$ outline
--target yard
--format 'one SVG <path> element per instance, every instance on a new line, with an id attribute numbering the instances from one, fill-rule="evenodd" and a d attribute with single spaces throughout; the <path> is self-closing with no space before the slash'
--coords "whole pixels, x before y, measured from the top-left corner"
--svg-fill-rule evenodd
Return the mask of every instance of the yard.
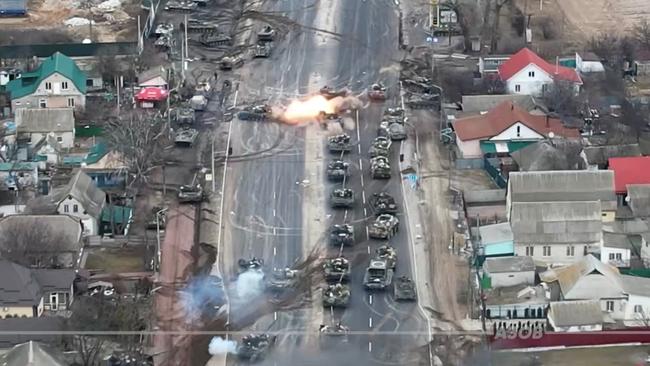
<path id="1" fill-rule="evenodd" d="M 85 269 L 110 273 L 139 272 L 147 270 L 145 265 L 151 256 L 147 251 L 146 246 L 142 245 L 137 246 L 92 248 L 88 249 L 87 258 L 85 264 Z"/>

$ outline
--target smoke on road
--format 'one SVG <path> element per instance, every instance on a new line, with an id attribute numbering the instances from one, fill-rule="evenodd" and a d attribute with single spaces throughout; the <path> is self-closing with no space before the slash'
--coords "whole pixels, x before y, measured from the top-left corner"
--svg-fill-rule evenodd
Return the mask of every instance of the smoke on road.
<path id="1" fill-rule="evenodd" d="M 235 295 L 236 299 L 231 299 L 238 303 L 245 303 L 263 294 L 264 288 L 264 282 L 263 284 L 264 275 L 262 271 L 258 270 L 247 270 L 239 275 L 234 285 Z"/>
<path id="2" fill-rule="evenodd" d="M 213 337 L 209 344 L 208 351 L 211 355 L 227 354 L 228 353 L 235 354 L 237 351 L 237 343 L 232 340 L 227 340 L 220 337 Z"/>
<path id="3" fill-rule="evenodd" d="M 182 291 L 180 296 L 187 322 L 195 321 L 203 315 L 210 313 L 211 314 L 215 312 L 226 303 L 226 296 L 222 279 L 216 276 L 211 276 L 201 276 L 193 277 L 188 284 Z"/>

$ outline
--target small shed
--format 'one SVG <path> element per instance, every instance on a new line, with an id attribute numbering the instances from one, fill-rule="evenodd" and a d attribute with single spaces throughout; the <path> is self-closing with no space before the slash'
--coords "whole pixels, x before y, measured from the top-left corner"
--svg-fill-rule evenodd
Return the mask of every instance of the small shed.
<path id="1" fill-rule="evenodd" d="M 535 265 L 532 257 L 520 256 L 512 256 L 514 257 L 487 258 L 483 265 L 484 277 L 489 278 L 492 288 L 515 286 L 524 284 L 533 285 L 535 281 Z"/>
<path id="2" fill-rule="evenodd" d="M 168 88 L 168 72 L 163 66 L 158 66 L 144 71 L 138 75 L 138 84 L 141 88 L 150 87 L 156 87 L 166 89 Z"/>
<path id="3" fill-rule="evenodd" d="M 484 258 L 510 256 L 514 255 L 514 247 L 513 234 L 509 222 L 482 226 L 478 229 L 479 240 L 479 260 L 481 265 Z"/>

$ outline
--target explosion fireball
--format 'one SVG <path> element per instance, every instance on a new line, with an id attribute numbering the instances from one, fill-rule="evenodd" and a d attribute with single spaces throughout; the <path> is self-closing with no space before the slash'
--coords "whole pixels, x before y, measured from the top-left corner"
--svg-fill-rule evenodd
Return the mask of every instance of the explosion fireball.
<path id="1" fill-rule="evenodd" d="M 319 117 L 320 112 L 331 113 L 336 113 L 336 104 L 320 95 L 316 95 L 304 100 L 293 100 L 287 107 L 282 116 L 282 120 L 288 123 L 296 123 L 312 121 Z"/>

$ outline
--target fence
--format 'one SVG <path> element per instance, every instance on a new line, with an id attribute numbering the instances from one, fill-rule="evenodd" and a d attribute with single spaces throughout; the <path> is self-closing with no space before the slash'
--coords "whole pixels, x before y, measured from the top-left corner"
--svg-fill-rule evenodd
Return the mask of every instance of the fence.
<path id="1" fill-rule="evenodd" d="M 502 176 L 501 170 L 493 165 L 496 163 L 491 162 L 488 158 L 484 158 L 484 168 L 490 177 L 494 180 L 498 187 L 504 189 L 507 187 L 507 183 L 506 179 Z M 498 165 L 498 159 L 497 162 Z"/>
<path id="2" fill-rule="evenodd" d="M 60 52 L 70 57 L 110 56 L 130 55 L 134 55 L 138 54 L 138 42 L 114 42 L 112 43 L 70 43 L 48 44 L 20 45 L 12 45 L 0 46 L 0 59 L 22 59 L 36 57 L 41 58 L 48 57 L 56 52 Z"/>
<path id="3" fill-rule="evenodd" d="M 455 160 L 455 168 L 458 169 L 483 169 L 484 167 L 484 159 L 480 158 L 472 159 L 464 159 L 460 158 Z"/>

